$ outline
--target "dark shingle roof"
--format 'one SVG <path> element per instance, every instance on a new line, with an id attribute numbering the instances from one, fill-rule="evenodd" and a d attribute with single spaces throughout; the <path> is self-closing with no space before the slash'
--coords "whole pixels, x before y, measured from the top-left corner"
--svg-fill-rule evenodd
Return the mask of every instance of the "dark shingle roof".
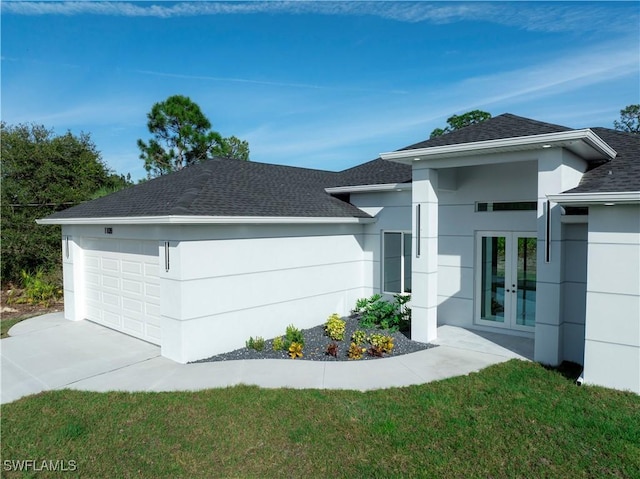
<path id="1" fill-rule="evenodd" d="M 225 159 L 216 159 L 188 167 L 178 172 L 151 180 L 99 199 L 85 203 L 51 215 L 48 219 L 177 215 L 198 216 L 332 217 L 344 217 L 367 218 L 367 214 L 350 204 L 328 195 L 323 188 L 338 182 L 338 173 L 285 166 Z"/>
<path id="2" fill-rule="evenodd" d="M 383 160 L 379 158 L 341 172 L 334 172 L 235 160 L 218 159 L 191 166 L 175 173 L 157 178 L 110 195 L 51 215 L 48 219 L 184 215 L 201 216 L 328 217 L 368 218 L 367 214 L 352 205 L 326 193 L 325 188 L 329 187 L 411 182 L 411 166 Z M 592 169 L 584 174 L 579 186 L 569 192 L 640 191 L 640 136 L 603 128 L 591 129 L 618 152 L 617 158 L 600 165 L 592 164 Z M 423 148 L 568 131 L 567 127 L 537 121 L 509 114 L 502 114 L 484 122 L 406 147 L 401 150 Z"/>
<path id="3" fill-rule="evenodd" d="M 621 192 L 640 191 L 640 135 L 603 128 L 598 127 L 590 129 L 608 144 L 618 153 L 613 160 L 597 166 L 584 174 L 577 188 L 570 189 L 567 193 L 608 192 Z"/>
<path id="4" fill-rule="evenodd" d="M 606 162 L 591 162 L 589 166 L 591 169 L 584 174 L 578 187 L 568 191 L 572 193 L 630 191 L 640 191 L 640 135 L 622 132 L 605 128 L 596 127 L 590 129 L 617 152 L 617 156 L 613 160 Z M 499 139 L 556 133 L 573 130 L 567 127 L 538 121 L 510 114 L 503 114 L 480 123 L 431 139 L 403 148 L 402 150 L 425 148 Z"/>
<path id="5" fill-rule="evenodd" d="M 410 182 L 412 179 L 412 167 L 409 165 L 386 161 L 379 158 L 343 171 L 337 174 L 333 184 L 330 186 L 351 186 Z"/>
<path id="6" fill-rule="evenodd" d="M 482 122 L 448 133 L 444 135 L 420 142 L 401 149 L 402 150 L 425 148 L 492 140 L 554 133 L 571 130 L 572 129 L 563 126 L 543 122 L 505 113 Z"/>

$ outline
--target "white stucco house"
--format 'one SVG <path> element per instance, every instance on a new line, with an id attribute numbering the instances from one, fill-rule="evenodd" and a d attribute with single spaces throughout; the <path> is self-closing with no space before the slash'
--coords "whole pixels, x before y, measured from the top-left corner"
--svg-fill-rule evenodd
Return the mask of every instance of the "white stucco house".
<path id="1" fill-rule="evenodd" d="M 439 324 L 531 337 L 535 342 L 535 360 L 554 366 L 567 359 L 584 365 L 584 382 L 640 392 L 640 136 L 602 128 L 574 129 L 507 114 L 392 152 L 350 170 L 331 172 L 231 160 L 212 160 L 52 215 L 39 223 L 61 225 L 66 317 L 71 320 L 88 319 L 159 345 L 163 355 L 181 363 L 242 347 L 249 336 L 274 337 L 292 323 L 303 328 L 320 324 L 333 312 L 348 314 L 357 299 L 376 293 L 412 292 L 412 339 L 425 342 L 435 340 Z"/>

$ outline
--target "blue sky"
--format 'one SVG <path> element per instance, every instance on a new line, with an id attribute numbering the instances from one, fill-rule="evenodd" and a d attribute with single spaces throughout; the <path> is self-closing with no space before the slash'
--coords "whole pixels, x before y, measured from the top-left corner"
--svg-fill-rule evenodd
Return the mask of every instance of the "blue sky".
<path id="1" fill-rule="evenodd" d="M 226 2 L 2 2 L 2 119 L 10 124 L 34 121 L 60 133 L 88 131 L 108 166 L 119 173 L 130 173 L 135 180 L 146 176 L 135 140 L 149 138 L 145 117 L 153 104 L 177 93 L 195 100 L 222 136 L 234 135 L 249 141 L 252 161 L 339 170 L 376 158 L 380 152 L 394 150 L 427 138 L 432 129 L 445 125 L 447 116 L 479 108 L 496 115 L 506 112 L 573 127 L 612 126 L 621 108 L 640 101 L 640 2 Z"/>

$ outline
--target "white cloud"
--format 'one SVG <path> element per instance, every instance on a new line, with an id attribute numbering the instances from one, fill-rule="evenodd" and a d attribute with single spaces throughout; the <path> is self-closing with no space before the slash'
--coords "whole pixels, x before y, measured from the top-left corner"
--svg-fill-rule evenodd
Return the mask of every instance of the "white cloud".
<path id="1" fill-rule="evenodd" d="M 319 90 L 336 90 L 348 92 L 374 92 L 392 94 L 405 94 L 409 92 L 402 90 L 385 90 L 362 88 L 339 86 L 332 86 L 313 84 L 295 83 L 259 80 L 244 78 L 221 77 L 198 75 L 191 75 L 170 73 L 144 70 L 136 70 L 133 72 L 148 75 L 182 79 L 220 82 L 243 83 L 259 85 L 294 88 L 312 89 Z"/>
<path id="2" fill-rule="evenodd" d="M 379 144 L 383 150 L 395 149 L 426 138 L 431 130 L 452 114 L 479 108 L 498 114 L 508 111 L 517 114 L 530 110 L 544 113 L 540 120 L 552 121 L 549 115 L 565 120 L 570 120 L 570 126 L 577 122 L 579 126 L 609 125 L 611 121 L 601 121 L 597 118 L 609 118 L 619 106 L 611 104 L 610 96 L 589 94 L 609 85 L 615 85 L 618 80 L 640 75 L 637 48 L 621 52 L 617 42 L 560 57 L 530 67 L 463 80 L 435 91 L 423 91 L 407 97 L 380 100 L 357 106 L 345 104 L 339 114 L 333 113 L 329 122 L 325 114 L 309 116 L 303 121 L 282 124 L 274 119 L 245 134 L 257 156 L 271 162 L 291 161 L 295 164 L 317 165 L 313 162 L 332 155 L 338 166 L 349 160 L 340 152 L 355 145 L 366 145 L 374 149 Z M 583 100 L 568 107 L 563 98 L 573 94 Z M 371 159 L 380 151 L 370 150 Z"/>
<path id="3" fill-rule="evenodd" d="M 272 13 L 291 14 L 351 15 L 370 15 L 401 22 L 414 23 L 420 22 L 445 23 L 468 21 L 487 21 L 532 31 L 554 32 L 559 31 L 638 31 L 639 12 L 633 1 L 627 6 L 613 8 L 597 3 L 586 4 L 568 3 L 563 4 L 528 2 L 467 2 L 463 3 L 433 2 L 341 2 L 327 1 L 215 2 L 141 3 L 105 1 L 61 2 L 5 2 L 1 4 L 3 14 L 32 15 L 79 15 L 84 14 L 114 16 L 171 18 L 189 16 Z"/>

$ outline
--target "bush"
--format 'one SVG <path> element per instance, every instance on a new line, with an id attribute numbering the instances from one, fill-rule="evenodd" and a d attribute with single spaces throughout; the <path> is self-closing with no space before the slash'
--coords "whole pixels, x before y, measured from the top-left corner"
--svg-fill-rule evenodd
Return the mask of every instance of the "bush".
<path id="1" fill-rule="evenodd" d="M 376 294 L 368 298 L 362 298 L 357 300 L 355 308 L 353 312 L 360 315 L 359 325 L 366 329 L 376 328 L 385 329 L 396 331 L 400 329 L 404 330 L 410 327 L 411 311 L 407 304 L 410 300 L 410 295 L 394 295 L 394 302 L 385 301 L 380 294 Z"/>
<path id="2" fill-rule="evenodd" d="M 337 358 L 338 352 L 338 347 L 337 343 L 333 342 L 332 342 L 327 346 L 326 353 L 326 354 Z"/>
<path id="3" fill-rule="evenodd" d="M 367 337 L 365 332 L 361 330 L 355 330 L 351 337 L 352 342 L 353 342 L 358 345 L 362 344 L 366 341 Z"/>
<path id="4" fill-rule="evenodd" d="M 274 338 L 273 342 L 272 347 L 274 351 L 280 351 L 285 349 L 284 339 L 280 336 L 275 338 Z"/>
<path id="5" fill-rule="evenodd" d="M 385 353 L 390 354 L 394 346 L 393 341 L 393 337 L 380 334 L 372 334 L 369 341 L 374 348 L 379 350 Z"/>
<path id="6" fill-rule="evenodd" d="M 348 358 L 358 360 L 356 359 L 361 359 L 363 354 L 366 350 L 366 348 L 362 348 L 362 347 L 353 342 L 350 345 L 348 352 Z"/>
<path id="7" fill-rule="evenodd" d="M 292 359 L 295 359 L 299 357 L 303 357 L 303 352 L 302 354 L 303 346 L 303 345 L 297 342 L 294 342 L 288 347 L 289 355 Z"/>
<path id="8" fill-rule="evenodd" d="M 59 282 L 54 280 L 45 274 L 43 269 L 38 269 L 33 275 L 23 270 L 21 274 L 24 291 L 22 296 L 15 301 L 18 302 L 32 304 L 37 304 L 43 306 L 49 306 L 61 298 L 63 293 L 61 288 Z"/>
<path id="9" fill-rule="evenodd" d="M 286 332 L 284 341 L 284 345 L 285 349 L 289 349 L 293 343 L 297 343 L 304 346 L 304 339 L 302 331 L 292 325 L 290 325 L 286 328 Z"/>
<path id="10" fill-rule="evenodd" d="M 334 313 L 327 320 L 325 324 L 325 330 L 328 336 L 332 339 L 338 341 L 342 341 L 344 338 L 346 326 L 346 322 L 340 318 L 338 314 Z"/>
<path id="11" fill-rule="evenodd" d="M 259 336 L 254 339 L 255 338 L 251 337 L 247 340 L 245 344 L 248 349 L 253 349 L 257 351 L 261 351 L 264 349 L 265 341 L 262 337 Z"/>

